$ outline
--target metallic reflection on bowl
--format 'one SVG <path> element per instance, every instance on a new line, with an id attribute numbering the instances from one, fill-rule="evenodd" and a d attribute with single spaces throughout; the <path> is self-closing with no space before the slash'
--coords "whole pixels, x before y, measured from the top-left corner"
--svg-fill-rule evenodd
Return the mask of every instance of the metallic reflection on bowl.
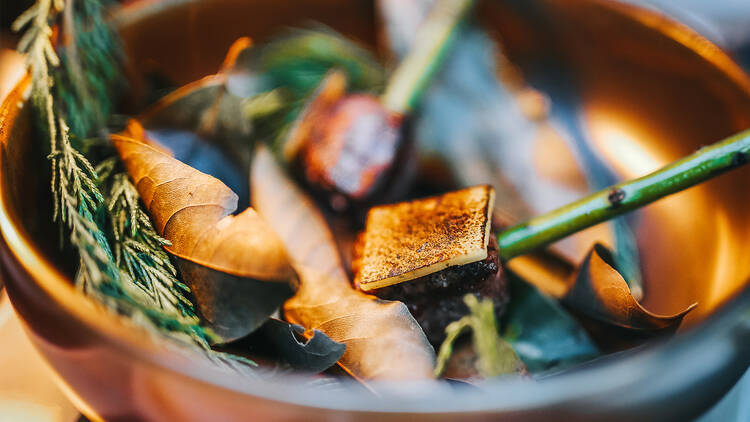
<path id="1" fill-rule="evenodd" d="M 639 236 L 647 280 L 646 306 L 660 313 L 670 313 L 697 299 L 701 304 L 677 338 L 535 383 L 501 380 L 490 384 L 485 392 L 456 392 L 449 396 L 377 398 L 346 390 L 336 396 L 304 388 L 293 378 L 262 382 L 223 373 L 121 323 L 75 291 L 59 269 L 42 172 L 31 170 L 45 164 L 30 137 L 29 107 L 21 107 L 29 82 L 21 82 L 0 110 L 0 215 L 2 274 L 16 309 L 26 324 L 33 343 L 55 369 L 67 394 L 88 416 L 115 420 L 244 420 L 250 415 L 256 420 L 456 420 L 547 420 L 552 417 L 582 420 L 683 420 L 699 414 L 725 393 L 750 363 L 750 325 L 746 310 L 750 304 L 748 247 L 750 199 L 745 193 L 750 170 L 741 170 L 659 203 L 642 212 Z M 745 74 L 718 49 L 685 27 L 647 11 L 600 0 L 539 0 L 537 9 L 551 24 L 540 27 L 529 15 L 524 1 L 481 1 L 479 15 L 486 28 L 502 38 L 508 56 L 523 69 L 536 58 L 554 57 L 573 69 L 581 84 L 585 118 L 601 147 L 626 174 L 636 174 L 750 126 L 750 82 Z M 373 2 L 361 0 L 299 0 L 290 8 L 268 0 L 173 0 L 135 3 L 122 9 L 116 17 L 133 67 L 134 80 L 147 71 L 159 70 L 181 84 L 215 71 L 227 46 L 240 35 L 252 35 L 258 42 L 280 28 L 317 20 L 373 46 L 377 39 Z"/>

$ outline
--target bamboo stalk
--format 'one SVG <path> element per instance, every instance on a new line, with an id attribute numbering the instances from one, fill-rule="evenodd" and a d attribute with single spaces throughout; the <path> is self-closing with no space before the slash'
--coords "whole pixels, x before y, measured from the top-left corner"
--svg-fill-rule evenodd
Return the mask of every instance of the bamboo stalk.
<path id="1" fill-rule="evenodd" d="M 507 229 L 498 235 L 500 258 L 506 261 L 547 245 L 574 233 L 646 205 L 672 194 L 688 188 L 748 163 L 750 159 L 750 130 L 746 130 L 710 146 L 705 147 L 690 155 L 643 177 L 617 184 L 592 194 L 577 201 Z"/>

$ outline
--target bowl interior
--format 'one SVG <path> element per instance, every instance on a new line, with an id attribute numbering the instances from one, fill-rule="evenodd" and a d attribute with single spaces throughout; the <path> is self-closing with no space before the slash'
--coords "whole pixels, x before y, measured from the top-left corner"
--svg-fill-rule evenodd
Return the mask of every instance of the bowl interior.
<path id="1" fill-rule="evenodd" d="M 624 177 L 638 176 L 705 145 L 750 126 L 750 83 L 742 71 L 723 53 L 686 28 L 651 13 L 615 3 L 593 0 L 570 2 L 562 0 L 539 0 L 533 9 L 524 6 L 525 1 L 481 1 L 480 19 L 485 28 L 502 42 L 507 56 L 525 72 L 534 72 L 543 60 L 554 60 L 571 70 L 582 98 L 577 112 L 602 153 Z M 639 213 L 638 237 L 647 281 L 644 303 L 651 311 L 666 313 L 677 312 L 697 301 L 699 306 L 684 323 L 687 327 L 704 319 L 745 287 L 750 271 L 748 248 L 750 196 L 744 195 L 750 170 L 745 168 L 659 202 Z M 181 85 L 217 71 L 228 46 L 238 37 L 248 35 L 258 42 L 284 27 L 305 25 L 311 21 L 321 22 L 379 51 L 378 17 L 370 0 L 299 0 L 291 7 L 272 0 L 170 0 L 161 2 L 141 2 L 125 7 L 115 18 L 122 34 L 134 82 L 147 72 L 160 71 Z M 56 248 L 44 172 L 27 170 L 46 167 L 40 147 L 31 142 L 10 142 L 4 146 L 2 191 L 14 224 L 30 235 L 48 259 L 63 265 Z M 31 126 L 27 112 L 12 128 L 14 140 L 30 139 Z M 137 81 L 132 90 L 138 92 Z"/>
<path id="2" fill-rule="evenodd" d="M 575 111 L 602 154 L 624 178 L 637 177 L 701 147 L 750 126 L 750 83 L 743 72 L 721 51 L 683 26 L 652 13 L 614 2 L 594 0 L 575 2 L 547 0 L 535 2 L 481 1 L 479 15 L 484 28 L 500 41 L 505 52 L 524 74 L 533 75 L 541 68 L 554 69 L 563 66 L 572 76 L 581 100 Z M 676 313 L 695 301 L 700 306 L 686 318 L 685 327 L 701 320 L 742 288 L 750 273 L 746 240 L 750 227 L 744 220 L 750 209 L 750 197 L 741 194 L 750 169 L 738 171 L 656 203 L 637 213 L 637 233 L 644 269 L 645 286 L 644 305 L 653 312 Z M 381 52 L 378 19 L 372 1 L 306 0 L 295 2 L 295 7 L 280 7 L 274 1 L 200 1 L 162 2 L 160 6 L 133 7 L 120 14 L 119 23 L 134 74 L 161 71 L 181 85 L 217 71 L 229 44 L 239 36 L 250 35 L 257 43 L 284 28 L 320 22 Z M 156 13 L 153 9 L 162 7 L 167 13 Z M 578 252 L 581 259 L 588 243 Z"/>

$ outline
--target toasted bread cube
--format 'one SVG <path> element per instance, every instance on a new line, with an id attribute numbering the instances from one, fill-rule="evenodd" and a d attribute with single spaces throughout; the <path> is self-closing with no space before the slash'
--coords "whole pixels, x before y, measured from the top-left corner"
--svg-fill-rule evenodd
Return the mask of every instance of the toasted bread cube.
<path id="1" fill-rule="evenodd" d="M 481 185 L 432 197 L 394 204 L 374 207 L 368 213 L 364 232 L 359 237 L 357 264 L 355 270 L 355 282 L 362 291 L 369 291 L 415 279 L 455 266 L 459 266 L 486 259 L 494 200 L 494 191 L 491 186 Z"/>

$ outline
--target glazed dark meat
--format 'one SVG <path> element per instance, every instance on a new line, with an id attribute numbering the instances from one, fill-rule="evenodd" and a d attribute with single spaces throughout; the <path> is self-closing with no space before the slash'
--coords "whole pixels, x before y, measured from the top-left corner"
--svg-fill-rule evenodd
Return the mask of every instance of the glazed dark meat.
<path id="1" fill-rule="evenodd" d="M 480 298 L 488 298 L 493 301 L 497 319 L 504 313 L 509 297 L 507 281 L 500 263 L 495 235 L 491 234 L 488 246 L 488 255 L 486 259 L 461 266 L 450 267 L 423 277 L 376 290 L 374 294 L 382 299 L 398 300 L 406 304 L 412 314 L 423 329 L 433 346 L 438 347 L 445 337 L 445 327 L 468 313 L 468 309 L 462 298 L 469 292 Z"/>

